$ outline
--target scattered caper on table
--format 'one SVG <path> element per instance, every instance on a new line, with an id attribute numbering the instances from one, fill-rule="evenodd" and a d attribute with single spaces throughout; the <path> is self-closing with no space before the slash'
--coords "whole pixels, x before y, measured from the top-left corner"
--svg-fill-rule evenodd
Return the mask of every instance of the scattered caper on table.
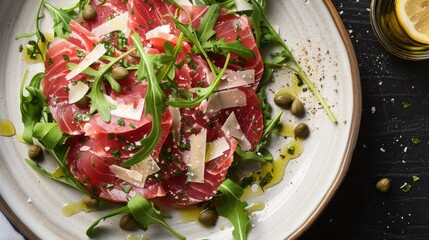
<path id="1" fill-rule="evenodd" d="M 376 184 L 376 189 L 381 192 L 384 193 L 386 193 L 390 188 L 390 179 L 388 178 L 383 178 L 379 180 Z"/>
<path id="2" fill-rule="evenodd" d="M 129 73 L 127 69 L 121 66 L 120 66 L 113 68 L 111 72 L 113 79 L 118 80 L 122 80 L 126 79 Z"/>
<path id="3" fill-rule="evenodd" d="M 308 125 L 304 123 L 298 123 L 294 128 L 294 132 L 295 136 L 301 138 L 305 138 L 309 135 L 310 131 Z"/>
<path id="4" fill-rule="evenodd" d="M 137 224 L 136 221 L 132 215 L 128 214 L 123 216 L 122 216 L 119 223 L 121 229 L 126 230 L 133 230 L 137 228 Z"/>
<path id="5" fill-rule="evenodd" d="M 86 5 L 83 9 L 82 14 L 82 18 L 86 20 L 91 20 L 95 19 L 95 18 L 97 14 L 96 10 L 93 6 L 89 5 Z"/>
<path id="6" fill-rule="evenodd" d="M 218 213 L 213 209 L 204 209 L 204 210 L 200 212 L 200 214 L 198 218 L 199 222 L 206 226 L 211 226 L 215 225 L 216 222 L 218 218 Z"/>
<path id="7" fill-rule="evenodd" d="M 38 145 L 30 145 L 28 149 L 28 157 L 33 160 L 38 161 L 42 160 L 43 155 L 43 151 L 41 147 Z"/>

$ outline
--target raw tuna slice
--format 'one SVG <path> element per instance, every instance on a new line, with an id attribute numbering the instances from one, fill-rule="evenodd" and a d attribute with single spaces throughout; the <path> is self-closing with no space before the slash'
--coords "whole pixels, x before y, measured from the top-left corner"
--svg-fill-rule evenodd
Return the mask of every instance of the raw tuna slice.
<path id="1" fill-rule="evenodd" d="M 86 75 L 80 74 L 69 81 L 66 80 L 66 76 L 70 71 L 67 67 L 67 63 L 73 63 L 78 64 L 81 60 L 78 56 L 78 47 L 64 39 L 56 38 L 51 44 L 47 54 L 45 65 L 46 67 L 44 79 L 42 81 L 42 88 L 51 112 L 56 122 L 60 124 L 61 130 L 65 133 L 75 135 L 83 133 L 81 124 L 75 120 L 76 114 L 84 114 L 88 113 L 88 107 L 79 107 L 75 104 L 68 104 L 68 100 L 69 94 L 68 90 L 71 84 L 76 81 L 82 81 L 86 79 Z M 85 55 L 86 50 L 82 50 Z"/>
<path id="2" fill-rule="evenodd" d="M 105 149 L 109 151 L 109 146 L 105 146 L 104 149 L 100 149 L 100 147 L 96 142 L 98 141 L 87 137 L 75 137 L 68 142 L 71 147 L 67 156 L 68 166 L 76 178 L 84 184 L 87 189 L 107 200 L 118 202 L 124 202 L 138 193 L 142 194 L 145 198 L 152 198 L 165 195 L 165 191 L 153 176 L 149 176 L 146 181 L 144 188 L 138 187 L 124 181 L 116 177 L 111 171 L 109 166 L 113 164 L 119 165 L 124 160 L 114 155 L 105 153 Z"/>

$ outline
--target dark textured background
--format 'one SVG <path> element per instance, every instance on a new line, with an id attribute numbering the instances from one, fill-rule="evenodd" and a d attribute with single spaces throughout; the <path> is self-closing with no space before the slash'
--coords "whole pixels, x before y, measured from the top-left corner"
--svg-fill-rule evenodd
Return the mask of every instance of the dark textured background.
<path id="1" fill-rule="evenodd" d="M 337 9 L 352 40 L 356 53 L 361 75 L 363 105 L 362 120 L 357 145 L 349 171 L 339 190 L 323 213 L 302 239 L 429 239 L 429 133 L 429 61 L 413 62 L 399 59 L 385 51 L 377 41 L 370 26 L 369 15 L 370 0 L 332 0 Z M 389 177 L 392 182 L 390 191 L 383 195 L 375 189 L 376 182 L 383 177 Z M 406 194 L 400 188 L 405 182 L 412 184 L 411 190 Z M 411 142 L 412 137 L 418 137 L 422 143 L 416 145 Z M 409 108 L 403 108 L 403 102 L 412 104 Z M 418 176 L 420 180 L 413 182 L 412 175 Z"/>

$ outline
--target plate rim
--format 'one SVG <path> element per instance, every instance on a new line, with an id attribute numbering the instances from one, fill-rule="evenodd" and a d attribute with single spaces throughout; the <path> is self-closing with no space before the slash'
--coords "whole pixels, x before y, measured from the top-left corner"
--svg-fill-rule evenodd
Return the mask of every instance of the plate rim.
<path id="1" fill-rule="evenodd" d="M 309 229 L 322 213 L 332 199 L 346 176 L 352 159 L 354 150 L 356 146 L 361 120 L 362 99 L 361 88 L 360 75 L 358 63 L 353 45 L 347 30 L 336 8 L 332 2 L 332 0 L 323 0 L 337 28 L 341 38 L 345 46 L 347 53 L 350 66 L 353 94 L 353 109 L 350 126 L 350 133 L 347 142 L 347 146 L 344 152 L 340 167 L 334 180 L 318 205 L 301 225 L 301 226 L 294 231 L 289 235 L 288 239 L 297 239 Z"/>
<path id="2" fill-rule="evenodd" d="M 359 69 L 356 56 L 353 45 L 342 20 L 341 19 L 339 14 L 331 0 L 323 0 L 338 31 L 346 49 L 350 67 L 351 78 L 353 93 L 353 109 L 350 126 L 350 133 L 347 142 L 347 146 L 344 152 L 340 167 L 334 180 L 322 199 L 317 206 L 302 224 L 289 235 L 288 239 L 298 239 L 304 232 L 308 230 L 321 214 L 333 197 L 346 176 L 348 169 L 350 165 L 357 140 L 360 125 L 361 117 L 362 98 L 361 93 L 361 87 Z M 30 228 L 21 221 L 11 209 L 0 194 L 0 210 L 12 224 L 16 230 L 26 238 L 31 239 L 40 239 Z"/>

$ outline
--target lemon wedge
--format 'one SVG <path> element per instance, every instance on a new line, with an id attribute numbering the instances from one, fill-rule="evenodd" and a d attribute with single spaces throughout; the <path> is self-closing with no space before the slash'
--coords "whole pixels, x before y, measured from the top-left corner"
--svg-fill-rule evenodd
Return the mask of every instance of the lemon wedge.
<path id="1" fill-rule="evenodd" d="M 396 0 L 395 5 L 395 11 L 398 21 L 402 27 L 409 37 L 416 41 L 420 42 L 424 44 L 429 44 L 429 0 Z"/>

